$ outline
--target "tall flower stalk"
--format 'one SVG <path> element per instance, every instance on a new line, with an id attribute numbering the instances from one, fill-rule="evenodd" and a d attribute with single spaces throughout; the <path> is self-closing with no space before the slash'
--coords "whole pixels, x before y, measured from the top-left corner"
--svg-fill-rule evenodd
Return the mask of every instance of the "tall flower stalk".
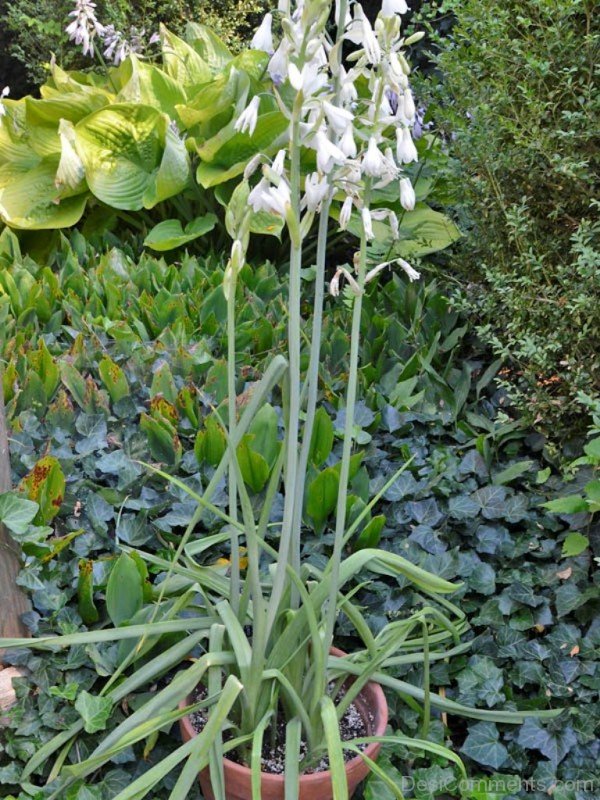
<path id="1" fill-rule="evenodd" d="M 273 53 L 272 15 L 267 15 L 253 42 L 271 54 L 269 69 L 279 95 L 279 85 L 286 88 L 277 101 L 289 120 L 289 145 L 270 163 L 262 163 L 261 176 L 247 196 L 254 212 L 264 211 L 282 216 L 290 237 L 289 279 L 288 366 L 284 392 L 285 430 L 283 462 L 284 510 L 271 593 L 267 605 L 266 632 L 260 643 L 253 639 L 253 652 L 267 647 L 278 628 L 284 597 L 292 610 L 300 606 L 302 517 L 308 462 L 318 397 L 319 369 L 331 207 L 335 197 L 345 198 L 341 227 L 346 227 L 353 212 L 360 215 L 362 231 L 353 269 L 341 268 L 332 281 L 332 287 L 343 275 L 354 291 L 345 427 L 340 470 L 333 552 L 327 569 L 330 579 L 317 654 L 311 649 L 317 664 L 324 665 L 332 645 L 337 614 L 340 571 L 346 532 L 346 509 L 354 431 L 354 414 L 358 391 L 359 341 L 365 283 L 379 274 L 378 266 L 367 272 L 367 246 L 373 235 L 373 216 L 383 221 L 380 211 L 371 212 L 369 205 L 372 187 L 380 188 L 397 181 L 399 200 L 408 197 L 407 177 L 400 184 L 401 164 L 408 162 L 407 149 L 411 121 L 406 62 L 401 55 L 400 22 L 396 11 L 382 12 L 373 29 L 357 3 L 351 17 L 348 0 L 337 3 L 337 34 L 331 41 L 324 30 L 331 10 L 330 0 L 311 0 L 291 6 L 284 4 L 280 11 L 283 38 Z M 301 296 L 304 241 L 317 223 L 316 273 L 309 364 L 305 377 L 301 373 L 302 335 Z M 229 439 L 235 438 L 234 328 L 232 274 L 229 266 L 226 274 L 229 329 Z M 398 127 L 403 148 L 398 162 L 389 148 L 384 152 L 380 149 L 387 128 Z M 235 123 L 236 130 L 255 129 L 259 105 L 254 97 Z M 343 66 L 342 50 L 347 41 L 364 45 L 354 55 L 355 66 L 348 72 Z M 230 466 L 230 517 L 236 518 L 237 493 L 243 488 Z M 317 171 L 302 179 L 301 151 L 315 152 Z M 236 535 L 232 537 L 232 586 L 239 583 L 239 555 Z M 294 688 L 302 692 L 302 659 L 288 668 Z M 315 670 L 315 699 L 326 693 L 327 670 Z M 360 101 L 355 82 L 366 79 L 372 97 Z M 384 211 L 392 233 L 397 233 L 398 224 L 393 212 Z M 317 700 L 310 706 L 314 725 L 320 726 Z M 257 162 L 246 172 L 245 181 L 250 181 Z M 232 263 L 239 236 L 232 251 Z"/>

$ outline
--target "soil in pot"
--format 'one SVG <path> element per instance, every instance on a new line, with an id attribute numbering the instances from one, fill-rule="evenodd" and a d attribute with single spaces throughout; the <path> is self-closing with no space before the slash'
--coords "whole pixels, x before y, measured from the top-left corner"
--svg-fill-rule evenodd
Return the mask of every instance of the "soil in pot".
<path id="1" fill-rule="evenodd" d="M 285 721 L 283 710 L 280 709 L 275 728 L 267 729 L 264 736 L 262 754 L 262 771 L 274 775 L 283 775 L 285 766 Z M 342 741 L 348 741 L 361 737 L 368 736 L 373 720 L 369 720 L 368 726 L 356 703 L 351 703 L 340 722 L 340 734 Z M 201 710 L 190 714 L 189 719 L 196 733 L 201 733 L 206 723 L 205 713 Z M 312 768 L 305 770 L 303 774 L 312 774 L 320 772 L 326 772 L 329 768 L 329 757 L 325 754 L 320 761 Z M 246 767 L 237 752 L 229 752 L 227 758 L 231 761 Z M 206 697 L 206 691 L 204 687 L 198 687 L 194 697 L 195 702 Z M 357 757 L 352 751 L 344 751 L 344 756 L 346 763 Z M 305 756 L 307 749 L 306 741 L 301 741 L 301 757 Z M 343 687 L 336 699 L 336 704 L 341 701 L 345 693 Z M 223 734 L 225 740 L 231 738 L 227 731 Z"/>
<path id="2" fill-rule="evenodd" d="M 362 690 L 354 702 L 354 706 L 360 717 L 367 735 L 380 737 L 384 735 L 387 726 L 388 716 L 387 705 L 382 687 L 370 681 Z M 226 800 L 252 800 L 252 773 L 248 767 L 233 760 L 230 752 L 223 762 Z M 300 775 L 299 788 L 299 800 L 333 800 L 333 788 L 330 773 L 325 767 L 325 771 L 304 772 Z M 264 771 L 261 774 L 261 800 L 284 800 L 285 792 L 285 775 L 280 773 Z M 350 759 L 346 761 L 345 769 L 349 797 L 352 797 L 358 786 L 369 774 L 369 768 L 360 756 L 350 754 Z M 199 776 L 203 797 L 207 800 L 214 800 L 209 769 L 207 767 L 200 772 Z M 199 733 L 188 715 L 179 721 L 182 736 L 185 742 Z M 380 749 L 380 743 L 369 743 L 364 749 L 365 755 L 372 760 L 377 760 Z M 192 704 L 194 698 L 190 697 L 181 703 L 181 707 Z M 343 656 L 343 651 L 331 648 L 332 655 Z M 348 730 L 343 738 L 352 738 L 356 735 Z M 267 760 L 275 756 L 270 751 L 263 755 Z M 352 711 L 350 727 L 354 716 Z M 197 719 L 196 724 L 201 725 L 201 721 Z"/>

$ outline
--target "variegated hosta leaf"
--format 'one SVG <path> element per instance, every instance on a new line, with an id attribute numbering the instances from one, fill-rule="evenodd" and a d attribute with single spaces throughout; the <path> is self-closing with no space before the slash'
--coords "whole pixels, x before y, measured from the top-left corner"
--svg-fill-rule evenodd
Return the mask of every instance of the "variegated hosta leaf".
<path id="1" fill-rule="evenodd" d="M 114 208 L 129 210 L 149 208 L 183 190 L 187 184 L 189 176 L 189 161 L 184 142 L 169 123 L 170 118 L 150 106 L 125 103 L 114 105 L 90 115 L 75 127 L 77 151 L 84 165 L 89 188 L 96 197 Z"/>

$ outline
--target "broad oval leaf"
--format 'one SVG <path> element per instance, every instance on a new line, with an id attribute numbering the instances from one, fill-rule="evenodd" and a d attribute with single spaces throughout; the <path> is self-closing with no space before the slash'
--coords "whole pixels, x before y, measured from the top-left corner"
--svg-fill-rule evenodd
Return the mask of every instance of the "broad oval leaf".
<path id="1" fill-rule="evenodd" d="M 309 458 L 310 462 L 320 467 L 326 460 L 330 454 L 333 446 L 334 434 L 334 426 L 332 421 L 325 409 L 320 406 L 316 413 L 314 423 L 311 439 Z"/>
<path id="2" fill-rule="evenodd" d="M 168 30 L 165 26 L 161 25 L 160 32 L 162 47 L 164 69 L 179 85 L 184 87 L 197 85 L 208 82 L 212 76 L 212 71 L 210 67 L 194 48 Z"/>
<path id="3" fill-rule="evenodd" d="M 127 553 L 122 553 L 115 563 L 108 580 L 106 595 L 107 612 L 113 624 L 118 626 L 130 619 L 141 609 L 143 602 L 143 591 L 141 575 L 135 562 Z"/>
<path id="4" fill-rule="evenodd" d="M 85 169 L 86 178 L 90 191 L 100 200 L 115 208 L 129 210 L 149 208 L 183 190 L 189 178 L 189 160 L 184 143 L 170 125 L 168 116 L 149 106 L 129 103 L 113 105 L 90 115 L 75 127 L 77 150 Z"/>
<path id="5" fill-rule="evenodd" d="M 157 224 L 146 237 L 143 245 L 158 252 L 168 251 L 182 246 L 196 239 L 213 230 L 217 221 L 216 215 L 209 213 L 204 216 L 195 219 L 183 228 L 180 220 L 176 219 L 165 220 Z"/>
<path id="6" fill-rule="evenodd" d="M 334 467 L 329 467 L 318 474 L 316 478 L 308 485 L 306 501 L 306 513 L 318 524 L 323 523 L 335 507 L 337 500 L 339 481 L 339 471 Z"/>
<path id="7" fill-rule="evenodd" d="M 263 456 L 251 449 L 254 436 L 248 434 L 244 436 L 237 449 L 237 457 L 241 473 L 244 481 L 254 493 L 258 493 L 263 489 L 269 477 L 270 471 L 269 465 Z"/>

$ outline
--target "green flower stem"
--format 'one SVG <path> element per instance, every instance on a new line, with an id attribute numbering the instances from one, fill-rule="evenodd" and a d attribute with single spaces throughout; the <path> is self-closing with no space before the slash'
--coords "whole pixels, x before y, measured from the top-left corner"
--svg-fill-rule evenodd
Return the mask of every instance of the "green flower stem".
<path id="1" fill-rule="evenodd" d="M 232 267 L 232 277 L 227 300 L 227 344 L 228 348 L 227 363 L 228 398 L 228 435 L 230 442 L 235 442 L 237 392 L 236 394 L 235 310 L 237 278 L 236 269 Z M 239 609 L 240 595 L 240 561 L 239 538 L 234 533 L 231 537 L 231 579 L 230 602 L 231 606 L 236 614 Z M 234 460 L 235 452 L 229 460 L 228 480 L 229 492 L 229 516 L 237 522 L 237 501 L 238 497 L 237 478 Z"/>
<path id="2" fill-rule="evenodd" d="M 298 451 L 300 416 L 300 395 L 301 315 L 300 310 L 301 294 L 302 239 L 299 233 L 301 181 L 300 146 L 300 124 L 303 98 L 300 92 L 296 99 L 292 115 L 289 150 L 291 163 L 290 176 L 291 207 L 288 214 L 288 226 L 291 238 L 289 290 L 288 342 L 289 354 L 289 408 L 286 435 L 286 462 L 284 475 L 285 493 L 284 511 L 278 560 L 267 615 L 267 631 L 272 631 L 286 583 L 286 568 L 290 560 L 290 555 L 299 545 L 293 542 L 294 534 L 293 524 L 294 520 L 295 490 L 298 474 Z"/>
<path id="3" fill-rule="evenodd" d="M 330 201 L 324 202 L 319 221 L 318 244 L 316 264 L 316 272 L 309 368 L 307 379 L 308 392 L 306 412 L 297 478 L 295 485 L 294 515 L 293 526 L 294 541 L 290 562 L 293 569 L 299 574 L 301 563 L 300 557 L 302 512 L 307 468 L 317 403 L 324 298 L 325 268 Z M 294 586 L 292 592 L 292 608 L 298 608 L 299 596 Z"/>
<path id="4" fill-rule="evenodd" d="M 320 212 L 317 241 L 315 291 L 313 306 L 313 322 L 311 334 L 309 365 L 307 378 L 308 394 L 305 419 L 297 480 L 295 490 L 293 531 L 294 535 L 294 545 L 291 556 L 291 566 L 299 575 L 301 563 L 300 555 L 302 514 L 307 468 L 317 403 L 324 301 L 325 273 L 328 241 L 329 215 L 334 193 L 332 186 L 323 202 Z M 334 89 L 334 106 L 339 103 L 341 86 L 342 38 L 348 5 L 348 0 L 341 0 L 337 21 L 335 49 L 337 65 Z M 292 608 L 297 608 L 299 600 L 297 589 L 292 587 Z"/>
<path id="5" fill-rule="evenodd" d="M 336 521 L 333 552 L 331 559 L 331 580 L 326 617 L 326 624 L 324 642 L 325 653 L 328 654 L 333 642 L 333 636 L 337 613 L 337 594 L 339 590 L 340 566 L 343 551 L 350 466 L 352 451 L 354 421 L 358 382 L 358 373 L 360 330 L 362 311 L 362 300 L 364 291 L 367 256 L 367 244 L 366 233 L 363 226 L 360 245 L 357 281 L 360 291 L 354 299 L 352 321 L 350 359 L 348 383 L 346 399 L 346 414 L 336 514 Z M 369 207 L 371 180 L 366 179 L 364 191 L 364 206 Z M 326 691 L 327 676 L 323 675 L 325 685 L 322 691 Z"/>

